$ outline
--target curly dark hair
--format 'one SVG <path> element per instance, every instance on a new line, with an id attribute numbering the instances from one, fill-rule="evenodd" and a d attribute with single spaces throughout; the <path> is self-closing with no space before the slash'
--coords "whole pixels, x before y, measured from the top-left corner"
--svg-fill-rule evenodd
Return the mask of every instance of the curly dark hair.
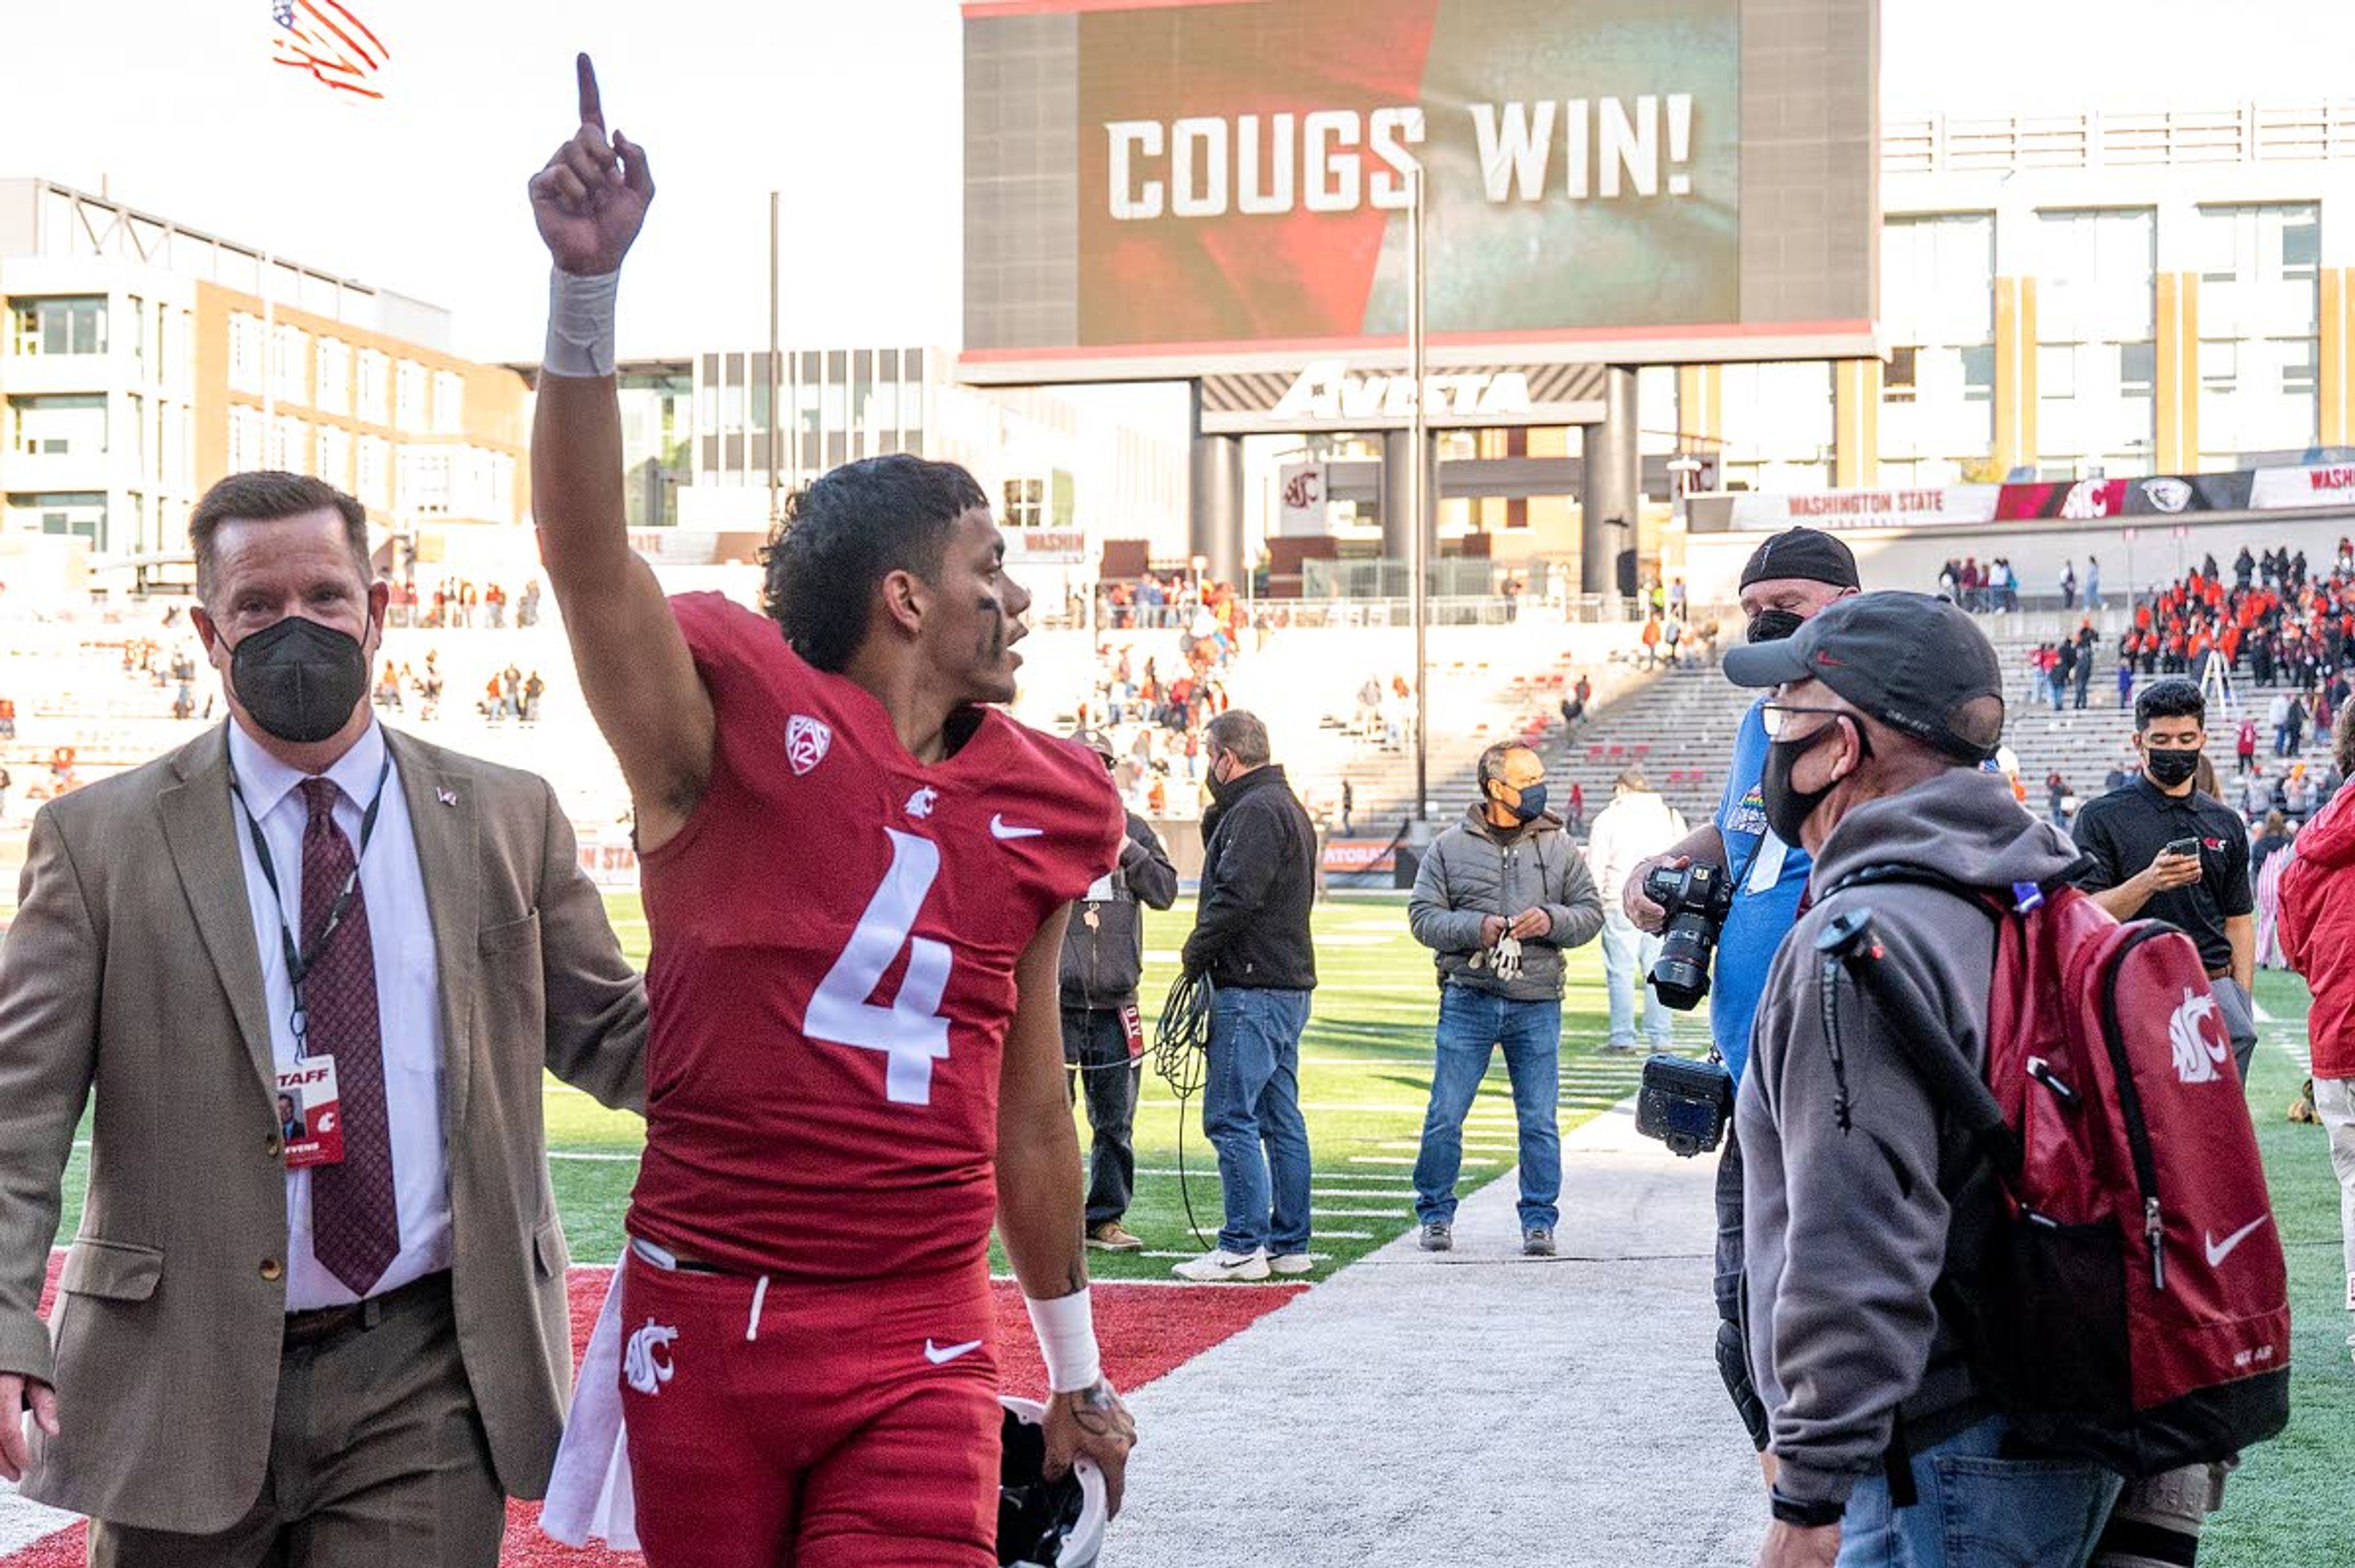
<path id="1" fill-rule="evenodd" d="M 894 454 L 846 464 L 832 470 L 790 498 L 784 517 L 760 555 L 765 572 L 763 607 L 801 657 L 820 669 L 841 672 L 867 635 L 875 587 L 893 571 L 908 571 L 929 583 L 937 580 L 944 548 L 963 513 L 990 505 L 979 484 L 959 464 Z"/>
<path id="2" fill-rule="evenodd" d="M 2155 681 L 2145 689 L 2136 701 L 2136 727 L 2137 731 L 2147 729 L 2154 719 L 2190 717 L 2204 726 L 2207 706 L 2200 688 L 2187 677 L 2170 677 Z"/>

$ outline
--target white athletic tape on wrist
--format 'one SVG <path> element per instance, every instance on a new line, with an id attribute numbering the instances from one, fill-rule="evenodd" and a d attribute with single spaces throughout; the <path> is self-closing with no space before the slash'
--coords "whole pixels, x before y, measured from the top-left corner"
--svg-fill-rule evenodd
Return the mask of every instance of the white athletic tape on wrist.
<path id="1" fill-rule="evenodd" d="M 577 379 L 598 379 L 614 374 L 616 304 L 619 272 L 584 277 L 552 268 L 549 325 L 542 368 L 545 373 Z"/>
<path id="2" fill-rule="evenodd" d="M 1047 1370 L 1050 1392 L 1057 1393 L 1081 1391 L 1092 1387 L 1102 1377 L 1101 1361 L 1093 1327 L 1091 1291 L 1085 1287 L 1071 1295 L 1048 1300 L 1024 1298 Z"/>

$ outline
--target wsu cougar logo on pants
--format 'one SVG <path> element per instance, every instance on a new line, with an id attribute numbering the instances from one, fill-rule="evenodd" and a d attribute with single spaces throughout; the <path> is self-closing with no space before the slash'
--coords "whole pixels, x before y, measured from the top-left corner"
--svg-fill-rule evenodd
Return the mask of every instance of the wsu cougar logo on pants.
<path id="1" fill-rule="evenodd" d="M 2231 1046 L 2214 997 L 2186 989 L 2183 1002 L 2170 1019 L 2169 1030 L 2176 1071 L 2183 1083 L 2201 1083 L 2218 1078 L 2220 1066 L 2231 1056 Z"/>
<path id="2" fill-rule="evenodd" d="M 658 1395 L 661 1384 L 673 1379 L 675 1368 L 668 1348 L 679 1331 L 674 1327 L 659 1325 L 650 1317 L 645 1327 L 632 1334 L 625 1348 L 623 1368 L 624 1380 L 633 1390 L 645 1395 Z"/>

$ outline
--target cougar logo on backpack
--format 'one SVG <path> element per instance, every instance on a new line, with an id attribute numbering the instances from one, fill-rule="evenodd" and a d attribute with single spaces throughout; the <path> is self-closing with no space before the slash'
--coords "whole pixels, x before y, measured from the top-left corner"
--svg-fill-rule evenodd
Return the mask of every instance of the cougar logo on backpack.
<path id="1" fill-rule="evenodd" d="M 2218 1078 L 2220 1066 L 2231 1058 L 2231 1044 L 2220 1008 L 2211 995 L 2186 987 L 2181 1004 L 2169 1019 L 2169 1033 L 2177 1075 L 2183 1083 L 2203 1083 Z"/>
<path id="2" fill-rule="evenodd" d="M 2289 1352 L 2286 1265 L 2242 1085 L 2211 1042 L 2216 1009 L 2198 953 L 2183 933 L 2157 921 L 2116 922 L 2078 890 L 2061 883 L 2019 896 L 1964 887 L 1913 867 L 1887 867 L 1841 880 L 1840 888 L 1892 880 L 1938 884 L 1985 909 L 1998 924 L 1983 1080 L 1947 1043 L 1948 1034 L 1902 974 L 1879 963 L 1867 912 L 1818 944 L 1888 1008 L 1916 1070 L 1939 1101 L 1975 1134 L 2003 1180 L 2009 1222 L 1979 1277 L 1945 1280 L 1977 1363 L 2023 1440 L 2041 1450 L 2091 1458 L 2131 1478 L 2229 1457 L 2286 1424 Z M 2184 1070 L 2195 1053 L 2205 1072 Z"/>

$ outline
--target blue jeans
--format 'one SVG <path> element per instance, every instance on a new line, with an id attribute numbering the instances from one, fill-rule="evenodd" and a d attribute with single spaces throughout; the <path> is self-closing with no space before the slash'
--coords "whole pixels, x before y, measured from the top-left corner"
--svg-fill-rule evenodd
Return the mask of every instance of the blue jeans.
<path id="1" fill-rule="evenodd" d="M 1308 1018 L 1311 992 L 1301 990 L 1234 988 L 1216 992 L 1212 1006 L 1202 1113 L 1204 1132 L 1216 1149 L 1224 1204 L 1219 1247 L 1231 1253 L 1248 1254 L 1264 1246 L 1276 1254 L 1305 1253 L 1310 1236 L 1310 1147 L 1298 1101 L 1298 1045 Z"/>
<path id="2" fill-rule="evenodd" d="M 1641 931 L 1616 907 L 1606 910 L 1601 945 L 1608 995 L 1609 1015 L 1608 1043 L 1630 1048 L 1636 1044 L 1635 994 L 1639 986 L 1644 994 L 1645 1033 L 1655 1050 L 1667 1051 L 1672 1044 L 1672 1017 L 1647 980 L 1661 953 L 1662 938 Z"/>
<path id="3" fill-rule="evenodd" d="M 1855 1487 L 1845 1515 L 1838 1568 L 2080 1568 L 2092 1553 L 2123 1483 L 2115 1474 L 2090 1463 L 1998 1457 L 2008 1423 L 2000 1416 L 1989 1418 L 1912 1457 L 1912 1470 L 1920 1501 L 1913 1508 L 1891 1510 L 1886 1477 L 1877 1473 Z"/>
<path id="4" fill-rule="evenodd" d="M 1512 1089 L 1518 1127 L 1520 1221 L 1524 1228 L 1556 1226 L 1561 1179 L 1560 1141 L 1557 1122 L 1561 1004 L 1556 1000 L 1514 1000 L 1455 985 L 1445 985 L 1442 992 L 1431 1096 L 1413 1175 L 1418 1219 L 1423 1222 L 1451 1222 L 1457 1205 L 1455 1190 L 1462 1158 L 1462 1127 L 1496 1047 L 1502 1046 Z"/>

